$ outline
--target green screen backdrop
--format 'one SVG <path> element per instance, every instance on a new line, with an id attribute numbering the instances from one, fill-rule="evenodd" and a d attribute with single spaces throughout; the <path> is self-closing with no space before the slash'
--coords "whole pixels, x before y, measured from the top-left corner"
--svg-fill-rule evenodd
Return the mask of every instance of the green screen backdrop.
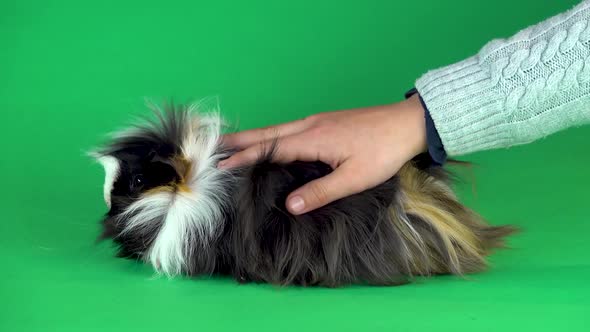
<path id="1" fill-rule="evenodd" d="M 278 288 L 266 285 L 239 285 L 228 279 L 157 279 L 149 266 L 114 258 L 110 243 L 95 244 L 100 216 L 106 211 L 102 198 L 103 169 L 83 155 L 85 150 L 102 141 L 104 134 L 118 128 L 145 109 L 144 99 L 187 101 L 204 98 L 218 104 L 226 117 L 245 129 L 297 119 L 318 112 L 388 103 L 401 100 L 416 78 L 428 70 L 464 59 L 478 51 L 489 39 L 509 36 L 518 30 L 576 5 L 576 0 L 320 1 L 305 0 L 295 1 L 35 1 L 0 0 L 0 208 L 0 332 L 25 331 L 423 331 L 590 331 L 590 233 L 588 179 L 590 127 L 567 130 L 525 147 L 483 152 L 461 158 L 476 163 L 457 187 L 463 201 L 495 224 L 518 224 L 524 231 L 510 240 L 512 249 L 493 255 L 491 271 L 466 278 L 438 277 L 402 287 L 350 287 L 342 289 Z"/>

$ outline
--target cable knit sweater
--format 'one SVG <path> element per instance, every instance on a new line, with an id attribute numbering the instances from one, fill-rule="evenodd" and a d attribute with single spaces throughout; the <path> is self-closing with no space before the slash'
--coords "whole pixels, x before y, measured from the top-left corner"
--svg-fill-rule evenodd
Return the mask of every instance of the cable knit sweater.
<path id="1" fill-rule="evenodd" d="M 586 0 L 570 10 L 519 32 L 511 38 L 491 41 L 475 56 L 455 64 L 429 72 L 417 80 L 416 87 L 429 111 L 447 154 L 454 155 L 527 143 L 569 127 L 590 123 L 590 0 Z"/>

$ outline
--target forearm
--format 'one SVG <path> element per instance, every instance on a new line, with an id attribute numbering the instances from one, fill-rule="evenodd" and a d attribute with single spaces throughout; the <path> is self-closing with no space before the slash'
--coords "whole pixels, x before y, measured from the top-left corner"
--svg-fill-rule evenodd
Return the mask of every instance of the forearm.
<path id="1" fill-rule="evenodd" d="M 431 116 L 446 151 L 450 155 L 458 155 L 476 151 L 527 143 L 565 128 L 590 123 L 590 1 L 585 1 L 573 9 L 522 31 L 510 38 L 490 42 L 475 56 L 458 63 L 429 72 L 417 80 L 416 86 Z"/>

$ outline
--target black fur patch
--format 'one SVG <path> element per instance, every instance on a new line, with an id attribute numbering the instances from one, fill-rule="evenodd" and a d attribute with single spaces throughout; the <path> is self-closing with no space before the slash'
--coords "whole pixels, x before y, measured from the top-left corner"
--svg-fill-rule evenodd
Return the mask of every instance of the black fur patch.
<path id="1" fill-rule="evenodd" d="M 330 167 L 322 163 L 297 162 L 286 165 L 274 164 L 268 156 L 247 171 L 236 195 L 237 218 L 228 223 L 230 230 L 227 241 L 231 242 L 233 258 L 232 274 L 237 280 L 244 281 L 266 282 L 276 284 L 318 285 L 331 287 L 354 283 L 367 283 L 377 285 L 405 284 L 410 273 L 406 259 L 401 253 L 401 240 L 389 218 L 389 210 L 398 189 L 396 177 L 375 188 L 337 201 L 315 211 L 299 216 L 293 216 L 287 210 L 284 203 L 289 193 L 300 186 L 330 172 Z"/>

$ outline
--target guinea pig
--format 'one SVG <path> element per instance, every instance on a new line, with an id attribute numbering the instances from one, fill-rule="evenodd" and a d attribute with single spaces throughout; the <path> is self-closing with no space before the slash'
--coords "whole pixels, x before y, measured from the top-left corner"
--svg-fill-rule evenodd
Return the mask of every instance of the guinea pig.
<path id="1" fill-rule="evenodd" d="M 396 175 L 377 187 L 336 201 L 316 210 L 297 216 L 290 214 L 285 207 L 286 196 L 292 191 L 305 183 L 330 173 L 332 169 L 322 162 L 296 162 L 281 164 L 272 162 L 274 145 L 253 165 L 231 170 L 220 170 L 216 164 L 233 153 L 221 144 L 223 121 L 217 113 L 201 113 L 195 105 L 169 105 L 157 109 L 154 116 L 113 136 L 109 142 L 92 153 L 105 169 L 104 199 L 109 210 L 103 218 L 101 239 L 112 239 L 117 246 L 119 256 L 140 260 L 152 265 L 157 272 L 170 276 L 183 275 L 228 275 L 240 282 L 260 282 L 273 284 L 335 287 L 352 284 L 397 285 L 409 282 L 418 276 L 473 273 L 487 269 L 486 258 L 493 249 L 503 247 L 504 238 L 516 230 L 512 226 L 489 226 L 475 213 L 460 203 L 451 188 L 448 173 L 441 167 L 432 164 L 426 153 L 405 164 Z"/>

